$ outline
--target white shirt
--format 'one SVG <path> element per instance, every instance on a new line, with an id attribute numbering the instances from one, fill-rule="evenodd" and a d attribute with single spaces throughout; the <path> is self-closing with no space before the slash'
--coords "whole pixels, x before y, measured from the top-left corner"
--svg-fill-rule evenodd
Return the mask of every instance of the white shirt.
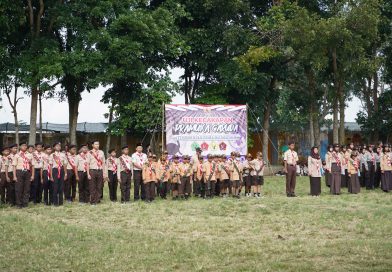
<path id="1" fill-rule="evenodd" d="M 131 159 L 132 157 L 132 162 L 134 167 L 133 168 L 134 171 L 141 171 L 145 162 L 147 161 L 147 155 L 144 153 L 140 153 L 136 152 L 132 154 Z"/>

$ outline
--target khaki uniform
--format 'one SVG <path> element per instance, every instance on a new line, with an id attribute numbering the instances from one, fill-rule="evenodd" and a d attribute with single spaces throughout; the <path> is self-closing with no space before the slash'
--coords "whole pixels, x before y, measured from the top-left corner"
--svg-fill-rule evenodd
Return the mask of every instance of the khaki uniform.
<path id="1" fill-rule="evenodd" d="M 286 192 L 288 195 L 292 195 L 295 193 L 296 181 L 296 166 L 299 159 L 298 156 L 297 152 L 293 150 L 293 151 L 289 149 L 284 154 L 284 160 L 287 164 L 286 183 Z"/>
<path id="2" fill-rule="evenodd" d="M 117 201 L 117 197 L 118 177 L 118 170 L 120 163 L 118 158 L 112 157 L 110 155 L 106 161 L 106 166 L 105 168 L 107 172 L 106 175 L 108 177 L 109 197 L 111 201 Z"/>
<path id="3" fill-rule="evenodd" d="M 341 186 L 341 174 L 342 160 L 344 160 L 343 156 L 339 153 L 337 153 L 334 151 L 329 154 L 328 159 L 326 162 L 327 168 L 330 172 L 330 178 L 331 180 L 329 181 L 330 185 L 330 190 L 331 194 L 340 194 Z"/>
<path id="4" fill-rule="evenodd" d="M 54 152 L 56 153 L 52 153 L 49 157 L 49 163 L 51 166 L 51 177 L 53 181 L 52 183 L 53 189 L 53 202 L 54 206 L 63 205 L 64 182 L 65 175 L 64 168 L 65 167 L 66 167 L 68 162 L 65 154 L 61 152 Z"/>
<path id="5" fill-rule="evenodd" d="M 75 154 L 73 155 L 68 152 L 65 155 L 67 159 L 67 180 L 64 181 L 64 191 L 65 199 L 69 201 L 74 201 L 76 197 L 76 190 L 77 184 L 76 180 L 77 170 L 76 159 L 77 155 Z"/>
<path id="6" fill-rule="evenodd" d="M 264 179 L 263 177 L 264 173 L 264 169 L 266 164 L 263 160 L 255 159 L 252 161 L 253 167 L 253 171 L 252 169 L 251 174 L 253 177 L 253 185 L 256 186 L 260 185 L 264 185 Z"/>
<path id="7" fill-rule="evenodd" d="M 89 180 L 90 200 L 90 204 L 95 204 L 99 203 L 103 196 L 103 182 L 106 177 L 105 164 L 105 158 L 104 154 L 102 150 L 94 151 L 96 150 L 92 150 L 88 152 L 87 161 L 89 168 L 89 172 L 91 179 Z"/>
<path id="8" fill-rule="evenodd" d="M 45 205 L 50 205 L 52 204 L 53 196 L 52 183 L 50 180 L 50 174 L 51 166 L 49 162 L 49 155 L 43 152 L 42 157 L 42 181 L 43 181 L 42 185 L 43 189 L 42 190 L 43 194 L 43 198 Z"/>
<path id="9" fill-rule="evenodd" d="M 216 177 L 219 173 L 219 164 L 213 161 L 209 162 L 210 161 L 206 161 L 203 165 L 204 179 L 205 196 L 208 197 L 213 197 L 215 190 L 216 182 L 217 178 Z"/>
<path id="10" fill-rule="evenodd" d="M 230 180 L 234 188 L 238 188 L 240 187 L 242 172 L 243 171 L 241 163 L 234 159 L 233 161 L 232 158 L 229 162 L 230 164 L 229 169 L 231 174 L 230 175 Z"/>
<path id="11" fill-rule="evenodd" d="M 161 198 L 165 199 L 170 189 L 170 185 L 169 183 L 171 174 L 170 171 L 170 165 L 168 161 L 159 161 L 157 164 L 157 176 L 159 180 L 159 193 L 161 197 Z"/>
<path id="12" fill-rule="evenodd" d="M 31 154 L 33 155 L 33 162 L 35 170 L 34 174 L 33 181 L 31 184 L 30 193 L 30 201 L 32 201 L 35 203 L 41 203 L 42 199 L 42 185 L 43 181 L 41 181 L 41 172 L 43 168 L 43 158 L 44 152 L 41 152 L 35 151 Z"/>
<path id="13" fill-rule="evenodd" d="M 31 178 L 34 171 L 33 158 L 32 154 L 25 152 L 19 151 L 13 158 L 12 164 L 15 170 L 17 182 L 15 184 L 16 206 L 17 205 L 20 207 L 27 207 L 29 201 L 30 193 Z"/>
<path id="14" fill-rule="evenodd" d="M 151 201 L 154 200 L 155 196 L 155 185 L 157 182 L 157 171 L 156 173 L 157 166 L 155 162 L 148 162 L 144 164 L 142 176 L 143 176 L 143 181 L 145 185 L 146 199 L 147 201 Z"/>
<path id="15" fill-rule="evenodd" d="M 121 197 L 121 202 L 129 202 L 130 200 L 130 194 L 132 175 L 133 166 L 131 157 L 123 154 L 119 157 L 118 162 L 119 162 L 117 170 L 117 179 L 118 179 L 120 183 Z"/>
<path id="16" fill-rule="evenodd" d="M 392 189 L 392 152 L 388 152 L 390 153 L 383 153 L 380 159 L 381 177 L 381 189 L 386 192 L 391 191 Z"/>
<path id="17" fill-rule="evenodd" d="M 349 193 L 353 193 L 355 194 L 360 192 L 360 186 L 358 174 L 360 167 L 360 161 L 357 159 L 354 160 L 350 158 L 347 162 L 347 170 L 350 177 L 348 187 L 348 191 Z"/>
<path id="18" fill-rule="evenodd" d="M 182 163 L 180 166 L 181 183 L 179 187 L 179 195 L 187 197 L 191 195 L 191 189 L 192 191 L 191 184 L 191 179 L 193 172 L 193 166 L 189 163 Z"/>
<path id="19" fill-rule="evenodd" d="M 88 160 L 87 162 L 88 153 L 80 153 L 76 156 L 75 160 L 75 164 L 77 169 L 78 177 L 78 182 L 79 202 L 82 203 L 88 203 L 90 202 L 90 198 L 89 183 L 87 172 L 88 168 Z"/>

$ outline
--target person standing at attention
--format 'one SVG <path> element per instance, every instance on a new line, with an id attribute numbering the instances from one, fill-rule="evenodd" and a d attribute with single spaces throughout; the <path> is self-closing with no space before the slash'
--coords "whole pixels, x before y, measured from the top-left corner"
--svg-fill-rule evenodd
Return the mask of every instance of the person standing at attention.
<path id="1" fill-rule="evenodd" d="M 284 168 L 286 175 L 286 191 L 287 197 L 296 197 L 295 193 L 296 179 L 296 166 L 299 159 L 297 153 L 294 149 L 295 148 L 295 144 L 292 140 L 290 143 L 289 141 L 289 148 L 284 154 Z"/>

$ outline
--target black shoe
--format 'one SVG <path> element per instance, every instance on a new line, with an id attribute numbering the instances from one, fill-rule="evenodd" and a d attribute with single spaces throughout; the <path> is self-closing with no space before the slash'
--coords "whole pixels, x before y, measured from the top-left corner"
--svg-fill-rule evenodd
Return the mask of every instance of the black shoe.
<path id="1" fill-rule="evenodd" d="M 287 197 L 292 197 L 291 193 L 287 193 Z"/>

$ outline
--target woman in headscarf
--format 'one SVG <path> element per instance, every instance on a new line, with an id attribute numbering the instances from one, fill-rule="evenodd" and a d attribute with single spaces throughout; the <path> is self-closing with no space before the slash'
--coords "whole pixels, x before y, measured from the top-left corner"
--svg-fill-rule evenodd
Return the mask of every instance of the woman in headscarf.
<path id="1" fill-rule="evenodd" d="M 310 180 L 310 194 L 313 196 L 319 196 L 321 193 L 321 174 L 322 162 L 319 154 L 318 147 L 314 146 L 315 147 L 312 147 L 310 156 L 308 158 L 308 169 Z"/>

